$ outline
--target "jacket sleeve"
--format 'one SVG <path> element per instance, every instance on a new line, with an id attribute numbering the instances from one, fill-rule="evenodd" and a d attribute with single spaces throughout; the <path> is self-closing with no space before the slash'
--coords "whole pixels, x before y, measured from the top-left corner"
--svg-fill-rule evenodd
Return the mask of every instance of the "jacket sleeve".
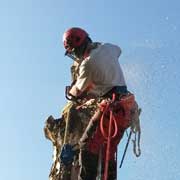
<path id="1" fill-rule="evenodd" d="M 115 45 L 113 45 L 114 53 L 117 54 L 117 57 L 121 57 L 120 56 L 122 52 L 121 48 L 119 46 Z"/>
<path id="2" fill-rule="evenodd" d="M 76 80 L 75 86 L 76 86 L 78 90 L 83 91 L 87 88 L 91 81 L 91 76 L 90 69 L 88 63 L 89 62 L 84 62 L 86 63 L 82 63 L 79 69 L 79 76 L 77 78 L 77 82 Z"/>
<path id="3" fill-rule="evenodd" d="M 118 46 L 117 45 L 118 51 L 118 56 L 119 58 L 122 52 L 121 48 Z"/>

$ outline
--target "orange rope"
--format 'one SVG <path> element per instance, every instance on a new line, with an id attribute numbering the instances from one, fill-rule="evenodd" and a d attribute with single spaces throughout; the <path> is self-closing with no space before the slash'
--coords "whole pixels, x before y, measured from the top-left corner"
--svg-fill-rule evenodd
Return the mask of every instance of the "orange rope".
<path id="1" fill-rule="evenodd" d="M 101 117 L 100 124 L 100 129 L 103 136 L 107 142 L 106 154 L 105 165 L 104 176 L 104 180 L 107 180 L 108 178 L 109 159 L 110 147 L 111 143 L 111 139 L 116 137 L 118 130 L 117 123 L 115 117 L 113 115 L 113 110 L 111 105 L 114 103 L 115 99 L 115 94 L 113 94 L 112 99 L 112 101 L 106 105 L 105 109 Z M 110 117 L 109 121 L 108 136 L 107 133 L 105 131 L 104 127 L 105 113 L 106 115 L 109 111 Z M 112 127 L 114 124 L 114 131 L 112 136 Z"/>

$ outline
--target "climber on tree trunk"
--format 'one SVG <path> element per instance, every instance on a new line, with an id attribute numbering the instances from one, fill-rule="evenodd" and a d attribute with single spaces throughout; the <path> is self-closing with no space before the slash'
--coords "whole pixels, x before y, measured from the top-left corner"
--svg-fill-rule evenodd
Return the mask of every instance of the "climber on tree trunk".
<path id="1" fill-rule="evenodd" d="M 116 170 L 115 155 L 117 146 L 121 139 L 125 130 L 130 126 L 130 112 L 135 105 L 135 100 L 133 95 L 129 92 L 128 92 L 124 76 L 120 65 L 118 59 L 121 53 L 121 49 L 117 46 L 109 43 L 105 43 L 93 42 L 86 31 L 80 28 L 70 28 L 63 34 L 63 41 L 66 51 L 65 55 L 77 60 L 79 64 L 79 72 L 75 83 L 71 87 L 68 93 L 74 98 L 78 99 L 92 97 L 99 100 L 98 102 L 98 107 L 94 115 L 90 120 L 88 125 L 79 143 L 80 145 L 80 165 L 79 180 L 95 180 L 97 176 L 98 158 L 100 150 L 102 150 L 102 161 L 105 162 L 106 160 L 105 156 L 107 144 L 106 138 L 105 138 L 100 129 L 100 120 L 105 110 L 108 103 L 112 100 L 112 96 L 114 95 L 113 105 L 110 107 L 116 121 L 117 119 L 117 131 L 116 136 L 111 142 L 111 148 L 108 159 L 108 180 L 116 180 Z M 107 131 L 108 127 L 108 121 L 110 115 L 108 111 L 104 116 L 104 126 Z M 102 165 L 102 174 L 104 168 Z"/>

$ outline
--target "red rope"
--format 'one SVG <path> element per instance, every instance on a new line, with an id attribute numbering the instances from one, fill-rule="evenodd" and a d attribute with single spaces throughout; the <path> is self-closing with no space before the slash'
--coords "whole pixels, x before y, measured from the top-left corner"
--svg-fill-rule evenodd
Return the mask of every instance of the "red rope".
<path id="1" fill-rule="evenodd" d="M 111 143 L 111 139 L 116 137 L 118 130 L 117 123 L 115 118 L 113 114 L 112 104 L 115 100 L 115 94 L 113 94 L 113 97 L 111 102 L 107 104 L 106 105 L 105 109 L 101 117 L 100 124 L 100 129 L 103 136 L 107 142 L 106 154 L 105 165 L 104 176 L 104 180 L 107 180 L 108 178 L 109 159 L 110 149 Z M 110 114 L 109 125 L 108 132 L 108 136 L 107 133 L 105 131 L 104 127 L 105 115 L 109 113 Z M 112 128 L 114 124 L 114 131 L 112 136 Z"/>
<path id="2" fill-rule="evenodd" d="M 109 132 L 108 135 L 106 131 L 105 130 L 104 125 L 105 117 L 105 113 L 106 115 L 108 111 L 111 115 L 112 110 L 110 109 L 109 104 L 108 104 L 106 108 L 105 109 L 105 110 L 102 115 L 101 117 L 100 124 L 100 129 L 103 136 L 106 140 L 107 140 L 109 136 Z M 110 137 L 113 138 L 117 135 L 117 133 L 118 129 L 116 120 L 113 115 L 112 113 L 112 117 L 109 119 L 113 119 L 111 120 L 114 126 L 114 132 L 112 136 Z M 109 124 L 110 126 L 110 122 L 109 120 Z M 112 134 L 111 132 L 110 136 Z"/>

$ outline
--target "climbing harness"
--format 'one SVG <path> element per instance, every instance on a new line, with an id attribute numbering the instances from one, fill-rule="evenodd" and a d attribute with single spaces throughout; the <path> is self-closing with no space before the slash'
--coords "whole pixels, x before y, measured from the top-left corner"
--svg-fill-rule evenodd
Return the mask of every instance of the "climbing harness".
<path id="1" fill-rule="evenodd" d="M 111 148 L 111 143 L 112 139 L 116 138 L 119 130 L 118 127 L 118 120 L 119 120 L 116 116 L 114 110 L 115 105 L 116 107 L 116 101 L 115 103 L 116 96 L 114 92 L 112 95 L 112 99 L 107 102 L 104 107 L 102 115 L 100 121 L 100 130 L 103 136 L 107 143 L 105 160 L 105 164 L 104 175 L 103 180 L 107 180 L 108 178 L 108 172 L 110 156 Z M 136 102 L 135 105 L 131 113 L 131 110 L 130 112 L 132 116 L 134 112 L 134 115 L 129 123 L 130 124 L 125 124 L 124 129 L 124 130 L 129 127 L 130 127 L 130 132 L 128 136 L 128 140 L 126 145 L 125 148 L 121 162 L 120 166 L 121 168 L 125 157 L 128 146 L 131 139 L 132 135 L 134 135 L 134 139 L 132 140 L 133 144 L 133 150 L 136 157 L 139 157 L 141 153 L 140 146 L 140 137 L 141 133 L 139 117 L 141 110 L 140 108 L 139 110 Z M 108 131 L 108 132 L 105 131 L 104 122 L 107 117 L 109 118 Z M 124 115 L 127 112 L 123 111 L 122 111 Z M 116 151 L 116 158 L 117 156 L 117 149 Z M 130 106 L 131 103 L 127 105 L 128 106 Z M 131 100 L 127 102 L 127 103 L 132 101 Z M 121 103 L 119 104 L 121 107 Z M 122 102 L 121 100 L 119 101 Z M 137 115 L 139 116 L 134 116 Z"/>

